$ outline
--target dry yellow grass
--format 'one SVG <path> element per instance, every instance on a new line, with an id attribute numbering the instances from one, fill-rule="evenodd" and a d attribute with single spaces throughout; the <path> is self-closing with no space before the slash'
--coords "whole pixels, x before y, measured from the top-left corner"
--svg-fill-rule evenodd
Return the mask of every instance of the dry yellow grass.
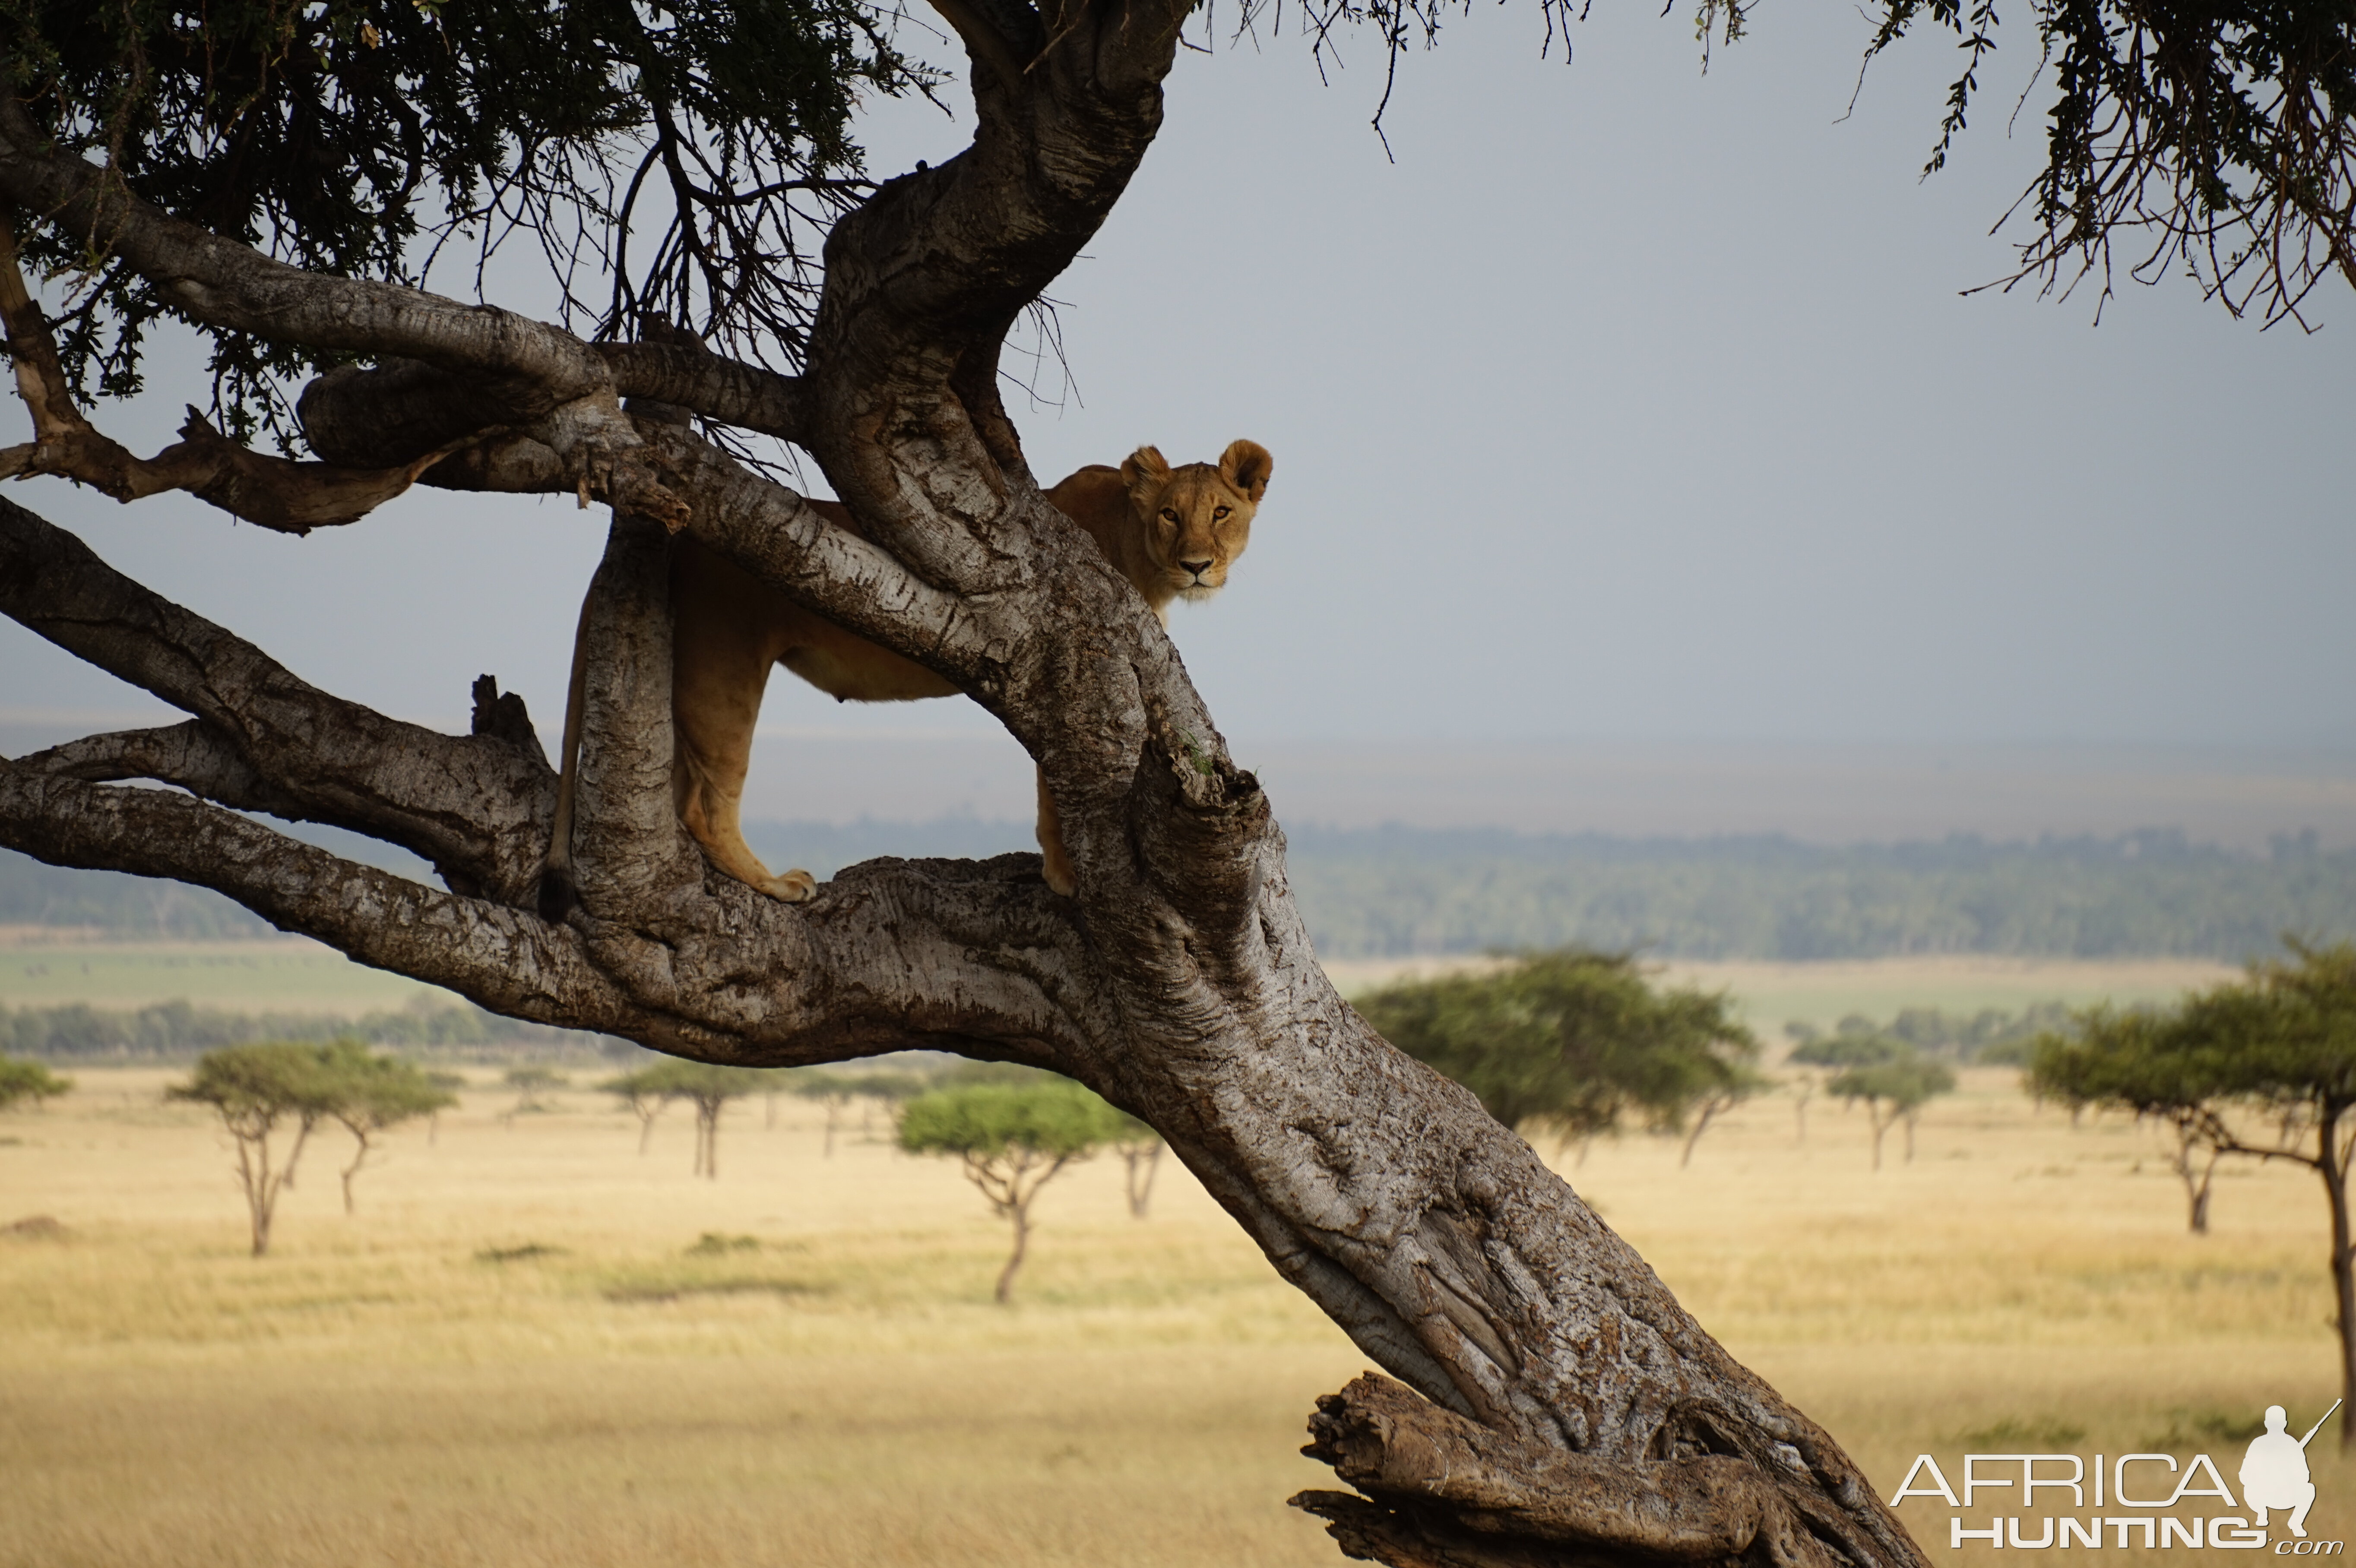
<path id="1" fill-rule="evenodd" d="M 408 1128 L 359 1182 L 360 1213 L 340 1214 L 332 1171 L 345 1140 L 324 1136 L 285 1205 L 273 1257 L 248 1259 L 224 1141 L 195 1111 L 159 1103 L 160 1072 L 84 1072 L 80 1092 L 43 1113 L 0 1116 L 0 1220 L 54 1214 L 67 1238 L 0 1242 L 0 1564 L 266 1566 L 280 1564 L 853 1565 L 1325 1564 L 1341 1559 L 1283 1497 L 1330 1477 L 1293 1452 L 1312 1401 L 1362 1369 L 1365 1359 L 1282 1284 L 1183 1172 L 1166 1168 L 1151 1221 L 1126 1216 L 1117 1161 L 1087 1165 L 1049 1189 L 1016 1308 L 989 1303 L 1003 1233 L 952 1168 L 850 1136 L 828 1161 L 807 1107 L 739 1107 L 723 1128 L 717 1183 L 691 1179 L 688 1122 L 667 1117 L 642 1159 L 635 1123 L 584 1090 L 503 1128 L 509 1097 L 481 1088 L 428 1139 Z M 1980 1071 L 1924 1116 L 1915 1162 L 1870 1173 L 1862 1116 L 1817 1101 L 1800 1145 L 1789 1098 L 1762 1100 L 1713 1128 L 1682 1171 L 1673 1145 L 1642 1136 L 1597 1146 L 1569 1175 L 1716 1333 L 1839 1436 L 1886 1492 L 1920 1451 L 1949 1463 L 1998 1423 L 2084 1429 L 2060 1447 L 2118 1453 L 2210 1412 L 2244 1420 L 2271 1401 L 2310 1421 L 2334 1392 L 2321 1204 L 2304 1172 L 2243 1169 L 2221 1181 L 2213 1236 L 2185 1235 L 2179 1191 L 2144 1131 L 2033 1112 L 2002 1072 Z M 2314 1533 L 2340 1537 L 2356 1485 L 2320 1437 Z M 1944 1505 L 1905 1505 L 1935 1561 L 1948 1561 Z"/>

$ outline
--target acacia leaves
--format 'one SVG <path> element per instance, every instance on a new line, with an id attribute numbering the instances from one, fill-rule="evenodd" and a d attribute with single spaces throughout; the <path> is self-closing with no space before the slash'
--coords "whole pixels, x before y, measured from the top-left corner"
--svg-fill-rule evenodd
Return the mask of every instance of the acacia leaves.
<path id="1" fill-rule="evenodd" d="M 2356 285 L 2356 4 L 2326 0 L 2034 0 L 2041 69 L 2051 71 L 2047 164 L 2024 197 L 2031 225 L 2013 282 L 2033 276 L 2065 293 L 2091 273 L 2106 294 L 2113 281 L 2112 240 L 2123 236 L 2140 248 L 2126 264 L 2141 282 L 2179 264 L 2236 315 L 2252 309 L 2269 321 L 2297 316 L 2313 286 L 2335 269 Z M 1940 168 L 1973 103 L 1983 58 L 1996 48 L 1998 19 L 1991 0 L 1885 0 L 1869 60 L 1922 22 L 1953 32 L 1968 59 L 1951 89 L 1941 138 L 1924 172 Z"/>
<path id="2" fill-rule="evenodd" d="M 53 0 L 0 0 L 11 87 L 43 130 L 169 213 L 319 273 L 422 283 L 434 238 L 467 237 L 478 261 L 519 232 L 541 249 L 566 302 L 608 336 L 648 308 L 724 342 L 794 357 L 815 305 L 816 240 L 863 172 L 850 118 L 862 91 L 895 92 L 928 80 L 893 48 L 887 14 L 854 0 L 427 0 L 419 4 L 218 0 L 198 11 L 167 0 L 91 6 Z M 167 308 L 155 284 L 109 260 L 109 236 L 43 228 L 24 238 L 28 257 L 46 270 L 91 275 L 59 324 L 61 352 L 79 390 L 117 397 L 138 389 L 144 337 Z M 335 362 L 306 347 L 210 331 L 220 414 L 239 437 L 282 416 L 275 381 Z M 575 293 L 575 268 L 584 268 L 594 298 Z M 632 223 L 652 243 L 631 252 Z"/>

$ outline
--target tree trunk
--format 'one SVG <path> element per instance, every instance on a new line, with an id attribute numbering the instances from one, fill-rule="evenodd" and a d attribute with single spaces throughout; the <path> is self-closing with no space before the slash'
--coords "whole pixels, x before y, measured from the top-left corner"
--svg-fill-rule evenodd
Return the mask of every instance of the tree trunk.
<path id="1" fill-rule="evenodd" d="M 2325 1188 L 2330 1215 L 2331 1268 L 2344 1408 L 2356 1408 L 2356 1243 L 2352 1243 L 2348 1186 L 2349 1174 L 2340 1133 L 2341 1123 L 2354 1102 L 2327 1100 L 2319 1107 L 2315 1168 Z M 2344 1420 L 2340 1429 L 2343 1454 L 2356 1449 L 2356 1431 Z"/>
<path id="2" fill-rule="evenodd" d="M 1714 1115 L 1731 1102 L 1717 1098 L 1712 1098 L 1704 1102 L 1697 1113 L 1694 1125 L 1682 1143 L 1679 1165 L 1681 1169 L 1687 1168 L 1695 1147 Z"/>
<path id="3" fill-rule="evenodd" d="M 2189 1125 L 2179 1124 L 2177 1128 L 2179 1141 L 2174 1165 L 2186 1189 L 2188 1203 L 2188 1227 L 2190 1233 L 2203 1236 L 2209 1232 L 2211 1184 L 2221 1153 L 2211 1145 L 2205 1164 L 2195 1164 L 2194 1150 L 2201 1146 Z"/>
<path id="4" fill-rule="evenodd" d="M 1008 1260 L 996 1282 L 994 1299 L 999 1306 L 1011 1305 L 1015 1277 L 1025 1257 L 1029 1232 L 1028 1211 L 1035 1191 L 1020 1196 L 1006 1205 L 1013 1232 L 1013 1245 Z"/>
<path id="5" fill-rule="evenodd" d="M 453 738 L 387 719 L 307 685 L 260 650 L 111 571 L 79 541 L 0 500 L 0 612 L 191 715 L 187 724 L 91 739 L 0 766 L 0 842 L 52 863 L 173 877 L 220 890 L 276 924 L 516 1018 L 620 1036 L 701 1061 L 789 1067 L 925 1048 L 1059 1071 L 1151 1125 L 1281 1273 L 1404 1385 L 1363 1380 L 1320 1412 L 1319 1449 L 1364 1496 L 1307 1498 L 1346 1548 L 1404 1565 L 1654 1563 L 1922 1564 L 1922 1554 L 1835 1442 L 1729 1356 L 1573 1190 L 1467 1093 L 1388 1047 L 1331 987 L 1290 895 L 1283 839 L 1258 780 L 1233 759 L 1159 622 L 1085 533 L 1046 503 L 996 389 L 1005 332 L 1095 233 L 1153 137 L 1183 8 L 1137 0 L 1029 8 L 964 0 L 948 10 L 977 51 L 1021 69 L 973 68 L 979 132 L 966 154 L 886 184 L 830 237 L 825 289 L 799 379 L 627 345 L 591 347 L 541 324 L 398 288 L 307 275 L 146 208 L 86 163 L 49 150 L 14 101 L 0 102 L 0 197 L 107 243 L 194 319 L 409 367 L 336 372 L 305 394 L 312 443 L 330 463 L 383 470 L 456 434 L 484 438 L 426 473 L 438 485 L 605 497 L 615 519 L 584 615 L 581 741 L 571 846 L 573 901 L 544 912 L 538 900 L 557 784 L 517 700 L 479 681 L 472 733 Z M 973 862 L 884 859 L 845 869 L 809 903 L 785 905 L 713 870 L 680 827 L 672 798 L 667 528 L 677 528 L 820 615 L 941 675 L 994 714 L 1039 764 L 1076 870 L 1076 896 L 1052 893 L 1034 855 Z M 851 509 L 849 527 L 625 395 L 662 396 L 716 420 L 755 421 L 744 388 L 779 385 L 757 427 L 798 442 Z M 251 812 L 353 829 L 423 856 L 444 886 L 409 880 L 275 833 Z M 426 433 L 369 400 L 424 378 L 454 393 L 401 404 L 463 427 Z"/>
<path id="6" fill-rule="evenodd" d="M 1130 1211 L 1133 1219 L 1142 1220 L 1148 1218 L 1152 1188 L 1164 1144 L 1157 1140 L 1146 1147 L 1126 1147 L 1122 1150 L 1126 1169 L 1126 1194 Z"/>

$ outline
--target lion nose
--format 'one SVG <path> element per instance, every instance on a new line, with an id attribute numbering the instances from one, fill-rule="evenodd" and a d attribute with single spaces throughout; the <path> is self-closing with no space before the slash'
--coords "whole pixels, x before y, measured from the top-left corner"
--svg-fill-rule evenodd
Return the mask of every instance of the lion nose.
<path id="1" fill-rule="evenodd" d="M 1179 564 L 1195 578 L 1200 579 L 1215 563 L 1208 560 L 1197 561 L 1182 560 Z"/>

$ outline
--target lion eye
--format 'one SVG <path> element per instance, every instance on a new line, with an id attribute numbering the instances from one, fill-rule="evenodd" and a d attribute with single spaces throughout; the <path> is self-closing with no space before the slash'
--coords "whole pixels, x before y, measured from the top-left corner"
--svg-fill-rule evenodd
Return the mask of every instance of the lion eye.
<path id="1" fill-rule="evenodd" d="M 1213 517 L 1215 521 L 1224 518 L 1229 515 L 1232 509 L 1225 505 L 1221 505 L 1215 507 Z"/>
<path id="2" fill-rule="evenodd" d="M 1160 512 L 1161 518 L 1172 524 L 1176 524 L 1182 521 L 1173 508 L 1164 507 Z"/>

